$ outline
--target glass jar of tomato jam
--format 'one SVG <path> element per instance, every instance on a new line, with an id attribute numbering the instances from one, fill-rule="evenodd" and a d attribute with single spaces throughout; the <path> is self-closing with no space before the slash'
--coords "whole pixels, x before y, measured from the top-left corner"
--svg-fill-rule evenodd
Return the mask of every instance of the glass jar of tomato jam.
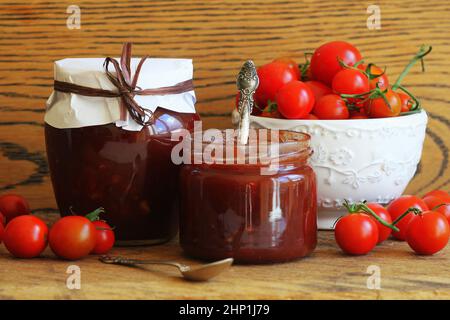
<path id="1" fill-rule="evenodd" d="M 175 143 L 171 139 L 171 133 L 179 129 L 192 130 L 195 120 L 200 119 L 196 113 L 180 113 L 157 107 L 154 113 L 154 124 L 149 127 L 144 127 L 139 131 L 128 131 L 116 126 L 114 123 L 76 128 L 57 129 L 46 123 L 45 132 L 48 159 L 55 197 L 62 216 L 75 214 L 85 214 L 99 207 L 103 207 L 106 213 L 103 217 L 114 229 L 118 245 L 137 245 L 161 243 L 169 240 L 175 236 L 178 230 L 179 202 L 179 194 L 178 183 L 180 166 L 173 163 L 171 159 L 171 150 Z"/>
<path id="2" fill-rule="evenodd" d="M 317 241 L 317 228 L 316 185 L 315 174 L 309 163 L 310 151 L 310 137 L 306 134 L 289 131 L 279 131 L 277 140 L 266 144 L 266 150 L 271 150 L 275 146 L 278 150 L 275 154 L 267 152 L 266 161 L 254 161 L 255 153 L 248 150 L 244 152 L 243 161 L 230 161 L 228 154 L 222 153 L 222 159 L 216 157 L 215 163 L 197 163 L 185 164 L 180 172 L 181 192 L 180 244 L 188 255 L 202 259 L 213 260 L 231 257 L 241 263 L 270 263 L 287 261 L 306 256 L 315 249 Z M 275 164 L 278 169 L 268 174 L 264 170 Z M 203 143 L 202 152 L 211 147 L 207 147 L 208 143 Z M 216 142 L 216 147 L 222 143 L 219 138 Z M 194 152 L 194 158 L 199 155 Z"/>

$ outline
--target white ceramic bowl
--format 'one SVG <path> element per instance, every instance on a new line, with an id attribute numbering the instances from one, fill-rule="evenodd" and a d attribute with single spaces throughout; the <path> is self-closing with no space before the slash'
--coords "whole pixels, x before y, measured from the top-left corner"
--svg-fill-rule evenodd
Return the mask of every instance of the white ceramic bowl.
<path id="1" fill-rule="evenodd" d="M 427 121 L 426 111 L 415 114 L 390 118 L 346 120 L 298 120 L 276 119 L 255 116 L 251 116 L 251 127 L 290 130 L 308 133 L 311 137 L 311 144 L 314 152 L 311 159 L 311 163 L 317 175 L 318 201 L 319 214 L 318 225 L 319 229 L 332 229 L 337 218 L 343 214 L 342 204 L 344 199 L 351 201 L 360 201 L 364 200 L 385 204 L 400 196 L 414 175 L 421 156 Z"/>

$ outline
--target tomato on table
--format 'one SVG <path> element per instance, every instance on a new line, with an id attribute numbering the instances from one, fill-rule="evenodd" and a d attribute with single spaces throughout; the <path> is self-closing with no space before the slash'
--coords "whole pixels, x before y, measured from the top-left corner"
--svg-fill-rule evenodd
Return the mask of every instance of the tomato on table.
<path id="1" fill-rule="evenodd" d="M 377 203 L 367 203 L 367 207 L 368 207 L 379 217 L 383 220 L 390 224 L 392 223 L 392 219 L 389 213 L 385 207 Z M 384 241 L 389 237 L 392 232 L 392 229 L 387 227 L 383 225 L 377 220 L 373 217 L 371 215 L 371 217 L 376 223 L 378 227 L 379 235 L 378 240 L 378 244 L 379 244 Z"/>
<path id="2" fill-rule="evenodd" d="M 92 222 L 96 230 L 96 237 L 95 246 L 91 253 L 96 254 L 105 254 L 110 251 L 114 244 L 115 240 L 115 235 L 112 229 L 105 221 L 101 220 L 97 220 Z"/>
<path id="3" fill-rule="evenodd" d="M 29 205 L 25 198 L 19 195 L 13 194 L 6 194 L 1 196 L 0 197 L 0 211 L 5 218 L 7 223 L 17 216 L 26 215 L 30 214 L 30 210 Z"/>
<path id="4" fill-rule="evenodd" d="M 403 215 L 408 209 L 412 208 L 416 208 L 422 211 L 428 211 L 429 209 L 425 202 L 417 196 L 409 195 L 404 195 L 392 201 L 387 207 L 388 212 L 391 216 L 393 222 L 395 223 L 396 219 Z M 406 235 L 409 223 L 414 216 L 414 213 L 410 212 L 397 223 L 395 224 L 400 230 L 397 232 L 393 231 L 392 233 L 394 237 L 400 240 L 406 240 Z"/>
<path id="5" fill-rule="evenodd" d="M 450 201 L 446 201 L 441 198 L 438 197 L 433 195 L 428 195 L 423 198 L 424 201 L 427 205 L 430 210 L 441 213 L 442 214 L 446 217 L 449 223 L 450 223 Z"/>
<path id="6" fill-rule="evenodd" d="M 406 240 L 410 247 L 417 253 L 423 255 L 431 255 L 436 253 L 443 249 L 447 245 L 450 234 L 450 228 L 447 219 L 440 213 L 433 211 L 426 211 L 414 215 L 410 220 L 406 234 Z"/>
<path id="7" fill-rule="evenodd" d="M 29 215 L 22 215 L 11 220 L 7 225 L 4 231 L 3 240 L 6 248 L 12 255 L 18 258 L 33 258 L 39 256 L 46 247 L 47 243 L 48 227 L 42 220 L 35 216 Z"/>
<path id="8" fill-rule="evenodd" d="M 331 120 L 348 119 L 349 117 L 349 111 L 347 106 L 344 100 L 338 95 L 334 94 L 330 94 L 322 97 L 315 105 L 313 109 L 313 114 L 317 116 L 320 119 L 327 119 Z"/>
<path id="9" fill-rule="evenodd" d="M 365 113 L 371 118 L 377 118 L 394 117 L 399 115 L 401 110 L 401 101 L 399 95 L 395 92 L 389 89 L 386 93 L 384 93 L 386 100 L 381 96 L 378 96 L 374 98 L 368 99 L 364 105 Z"/>
<path id="10" fill-rule="evenodd" d="M 309 114 L 302 118 L 302 119 L 307 120 L 318 120 L 319 118 L 313 114 L 311 113 Z"/>
<path id="11" fill-rule="evenodd" d="M 439 198 L 445 202 L 450 202 L 450 197 L 449 193 L 443 190 L 434 190 L 429 192 L 424 195 L 424 198 L 428 196 L 435 196 Z"/>
<path id="12" fill-rule="evenodd" d="M 363 255 L 368 253 L 377 245 L 379 234 L 377 223 L 368 215 L 364 213 L 350 213 L 338 220 L 335 227 L 335 239 L 340 248 L 346 253 L 352 255 Z"/>
<path id="13" fill-rule="evenodd" d="M 84 257 L 90 254 L 94 248 L 96 243 L 96 229 L 93 223 L 85 217 L 79 216 L 66 216 L 57 221 L 50 230 L 49 235 L 49 244 L 51 249 L 57 256 L 68 260 L 76 260 Z"/>
<path id="14" fill-rule="evenodd" d="M 313 107 L 315 102 L 313 93 L 309 87 L 303 82 L 299 81 L 293 81 L 287 84 L 286 84 L 280 88 L 276 96 L 276 102 L 278 107 L 278 111 L 287 119 L 300 119 L 310 113 Z"/>
<path id="15" fill-rule="evenodd" d="M 368 119 L 369 117 L 363 112 L 350 112 L 350 119 Z"/>
<path id="16" fill-rule="evenodd" d="M 338 59 L 341 59 L 343 63 L 349 66 L 352 66 L 363 58 L 360 53 L 352 44 L 342 41 L 333 41 L 324 44 L 317 48 L 312 56 L 310 65 L 311 75 L 313 79 L 322 82 L 327 85 L 330 86 L 335 75 L 343 68 L 340 64 Z"/>
<path id="17" fill-rule="evenodd" d="M 296 72 L 284 62 L 272 62 L 262 66 L 257 69 L 257 73 L 259 78 L 259 85 L 254 95 L 257 106 L 261 109 L 268 105 L 269 101 L 273 102 L 276 98 L 276 95 L 279 89 L 288 83 L 294 81 L 299 80 Z"/>

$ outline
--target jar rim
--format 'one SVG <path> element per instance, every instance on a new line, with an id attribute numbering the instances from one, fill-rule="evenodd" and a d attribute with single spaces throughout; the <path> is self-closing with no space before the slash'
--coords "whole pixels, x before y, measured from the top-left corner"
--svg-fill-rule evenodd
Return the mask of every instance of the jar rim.
<path id="1" fill-rule="evenodd" d="M 192 148 L 191 155 L 195 164 L 200 164 L 199 159 L 204 159 L 205 153 L 211 153 L 206 162 L 208 164 L 235 164 L 265 165 L 268 160 L 269 162 L 303 158 L 308 159 L 311 153 L 311 149 L 310 144 L 311 136 L 306 133 L 289 130 L 283 130 L 260 128 L 251 128 L 249 134 L 249 142 L 245 145 L 238 143 L 237 136 L 237 130 L 233 129 L 210 129 L 202 131 L 200 135 L 196 132 L 193 136 L 188 134 L 187 141 Z"/>

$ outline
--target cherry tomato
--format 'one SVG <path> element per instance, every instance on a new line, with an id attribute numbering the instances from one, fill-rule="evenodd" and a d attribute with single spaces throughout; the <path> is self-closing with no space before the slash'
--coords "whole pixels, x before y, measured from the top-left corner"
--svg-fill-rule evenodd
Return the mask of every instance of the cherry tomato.
<path id="1" fill-rule="evenodd" d="M 311 114 L 309 114 L 302 118 L 302 119 L 309 120 L 318 120 L 319 118 L 313 114 L 309 113 Z"/>
<path id="2" fill-rule="evenodd" d="M 269 100 L 273 102 L 276 98 L 276 95 L 279 89 L 288 83 L 299 79 L 296 72 L 291 69 L 286 63 L 280 62 L 272 62 L 258 68 L 257 72 L 259 79 L 259 85 L 255 93 L 255 99 L 256 103 L 259 107 L 268 105 Z"/>
<path id="3" fill-rule="evenodd" d="M 394 200 L 388 205 L 387 209 L 393 222 L 410 208 L 416 208 L 422 211 L 427 211 L 429 209 L 425 202 L 421 199 L 415 196 L 409 195 L 404 195 Z M 406 240 L 406 234 L 409 222 L 414 217 L 414 213 L 410 212 L 401 220 L 395 225 L 401 230 L 398 232 L 393 231 L 392 233 L 394 237 L 400 240 Z"/>
<path id="4" fill-rule="evenodd" d="M 371 251 L 377 245 L 379 234 L 378 228 L 373 218 L 366 214 L 362 213 L 351 213 L 339 219 L 335 227 L 335 238 L 338 245 L 345 253 L 353 255 L 364 255 Z"/>
<path id="5" fill-rule="evenodd" d="M 94 248 L 92 252 L 94 254 L 105 254 L 110 251 L 114 244 L 115 240 L 115 235 L 112 229 L 106 222 L 101 220 L 97 220 L 92 222 L 92 223 L 96 229 L 96 243 Z"/>
<path id="6" fill-rule="evenodd" d="M 409 223 L 406 235 L 407 244 L 417 253 L 423 255 L 431 255 L 443 249 L 447 245 L 450 234 L 450 228 L 447 219 L 440 213 L 433 211 L 425 211 L 420 214 L 414 215 Z"/>
<path id="7" fill-rule="evenodd" d="M 30 210 L 28 202 L 20 195 L 10 194 L 7 194 L 0 196 L 0 210 L 6 219 L 6 224 L 14 218 L 21 215 L 26 215 L 30 214 Z"/>
<path id="8" fill-rule="evenodd" d="M 280 88 L 276 96 L 276 100 L 279 112 L 287 119 L 299 119 L 306 116 L 309 112 L 310 113 L 314 105 L 314 97 L 313 93 L 309 87 L 304 83 L 300 81 L 293 81 Z"/>
<path id="9" fill-rule="evenodd" d="M 330 86 L 334 77 L 343 67 L 339 64 L 338 57 L 347 65 L 352 66 L 357 62 L 362 59 L 360 52 L 352 45 L 343 41 L 332 41 L 324 44 L 316 49 L 311 59 L 310 70 L 311 68 L 311 74 L 314 80 L 320 81 L 329 86 Z"/>
<path id="10" fill-rule="evenodd" d="M 275 62 L 279 62 L 287 64 L 290 69 L 296 73 L 297 79 L 298 81 L 301 77 L 301 73 L 300 69 L 298 65 L 292 58 L 286 57 L 280 57 L 272 61 Z"/>
<path id="11" fill-rule="evenodd" d="M 435 196 L 441 199 L 445 202 L 450 202 L 450 197 L 449 193 L 443 190 L 434 190 L 427 193 L 426 193 L 424 197 L 430 196 Z"/>
<path id="12" fill-rule="evenodd" d="M 370 90 L 369 85 L 369 80 L 366 75 L 362 72 L 354 69 L 343 69 L 337 73 L 334 77 L 332 81 L 332 88 L 335 93 L 342 94 L 361 94 L 366 93 Z"/>
<path id="13" fill-rule="evenodd" d="M 446 217 L 449 223 L 450 223 L 450 201 L 445 201 L 440 198 L 436 196 L 430 195 L 427 196 L 423 198 L 424 201 L 427 205 L 430 210 L 441 213 L 442 214 Z"/>
<path id="14" fill-rule="evenodd" d="M 402 92 L 397 92 L 398 96 L 400 97 L 401 103 L 401 112 L 406 112 L 410 111 L 411 108 L 413 103 L 412 99 L 406 94 Z"/>
<path id="15" fill-rule="evenodd" d="M 350 119 L 368 119 L 368 117 L 365 113 L 361 112 L 350 112 Z"/>
<path id="16" fill-rule="evenodd" d="M 365 103 L 364 108 L 367 115 L 371 118 L 379 118 L 399 116 L 401 109 L 401 102 L 400 98 L 397 93 L 389 89 L 385 94 L 385 96 L 389 104 L 390 105 L 386 104 L 386 101 L 380 96 L 373 99 L 370 99 Z"/>
<path id="17" fill-rule="evenodd" d="M 320 119 L 328 119 L 332 120 L 341 119 L 349 119 L 349 111 L 344 100 L 338 95 L 334 94 L 330 94 L 322 97 L 316 104 L 313 109 L 313 113 Z"/>
<path id="18" fill-rule="evenodd" d="M 0 245 L 3 240 L 4 231 L 4 227 L 3 223 L 0 223 Z"/>
<path id="19" fill-rule="evenodd" d="M 385 207 L 377 203 L 367 203 L 367 207 L 368 207 L 373 211 L 383 220 L 391 224 L 392 222 L 391 216 Z M 392 232 L 392 229 L 389 228 L 383 225 L 373 217 L 371 216 L 370 216 L 376 223 L 379 231 L 378 244 L 382 242 L 388 238 Z"/>
<path id="20" fill-rule="evenodd" d="M 3 224 L 5 227 L 6 223 L 6 219 L 4 215 L 0 212 L 0 224 Z"/>
<path id="21" fill-rule="evenodd" d="M 12 219 L 7 225 L 4 231 L 3 239 L 5 246 L 10 253 L 17 258 L 31 258 L 39 256 L 43 252 L 47 245 L 47 241 L 48 229 L 46 224 L 42 220 L 35 216 L 29 215 L 24 215 Z"/>
<path id="22" fill-rule="evenodd" d="M 382 69 L 377 66 L 371 63 L 370 70 L 367 69 L 367 65 L 362 63 L 358 65 L 358 69 L 362 70 L 369 74 L 369 73 L 373 76 L 378 76 L 369 80 L 369 85 L 370 89 L 373 89 L 377 87 L 377 83 L 380 89 L 384 90 L 388 88 L 389 87 L 389 83 L 387 75 L 386 75 Z"/>
<path id="23" fill-rule="evenodd" d="M 77 260 L 90 254 L 94 248 L 96 243 L 96 229 L 92 222 L 86 218 L 81 216 L 66 216 L 57 221 L 52 227 L 49 234 L 49 244 L 53 252 L 59 257 L 70 260 Z"/>
<path id="24" fill-rule="evenodd" d="M 324 84 L 318 81 L 311 80 L 309 81 L 304 82 L 311 90 L 313 93 L 315 98 L 315 102 L 316 102 L 322 97 L 326 95 L 331 94 L 333 93 L 331 89 L 332 88 L 330 88 Z"/>

